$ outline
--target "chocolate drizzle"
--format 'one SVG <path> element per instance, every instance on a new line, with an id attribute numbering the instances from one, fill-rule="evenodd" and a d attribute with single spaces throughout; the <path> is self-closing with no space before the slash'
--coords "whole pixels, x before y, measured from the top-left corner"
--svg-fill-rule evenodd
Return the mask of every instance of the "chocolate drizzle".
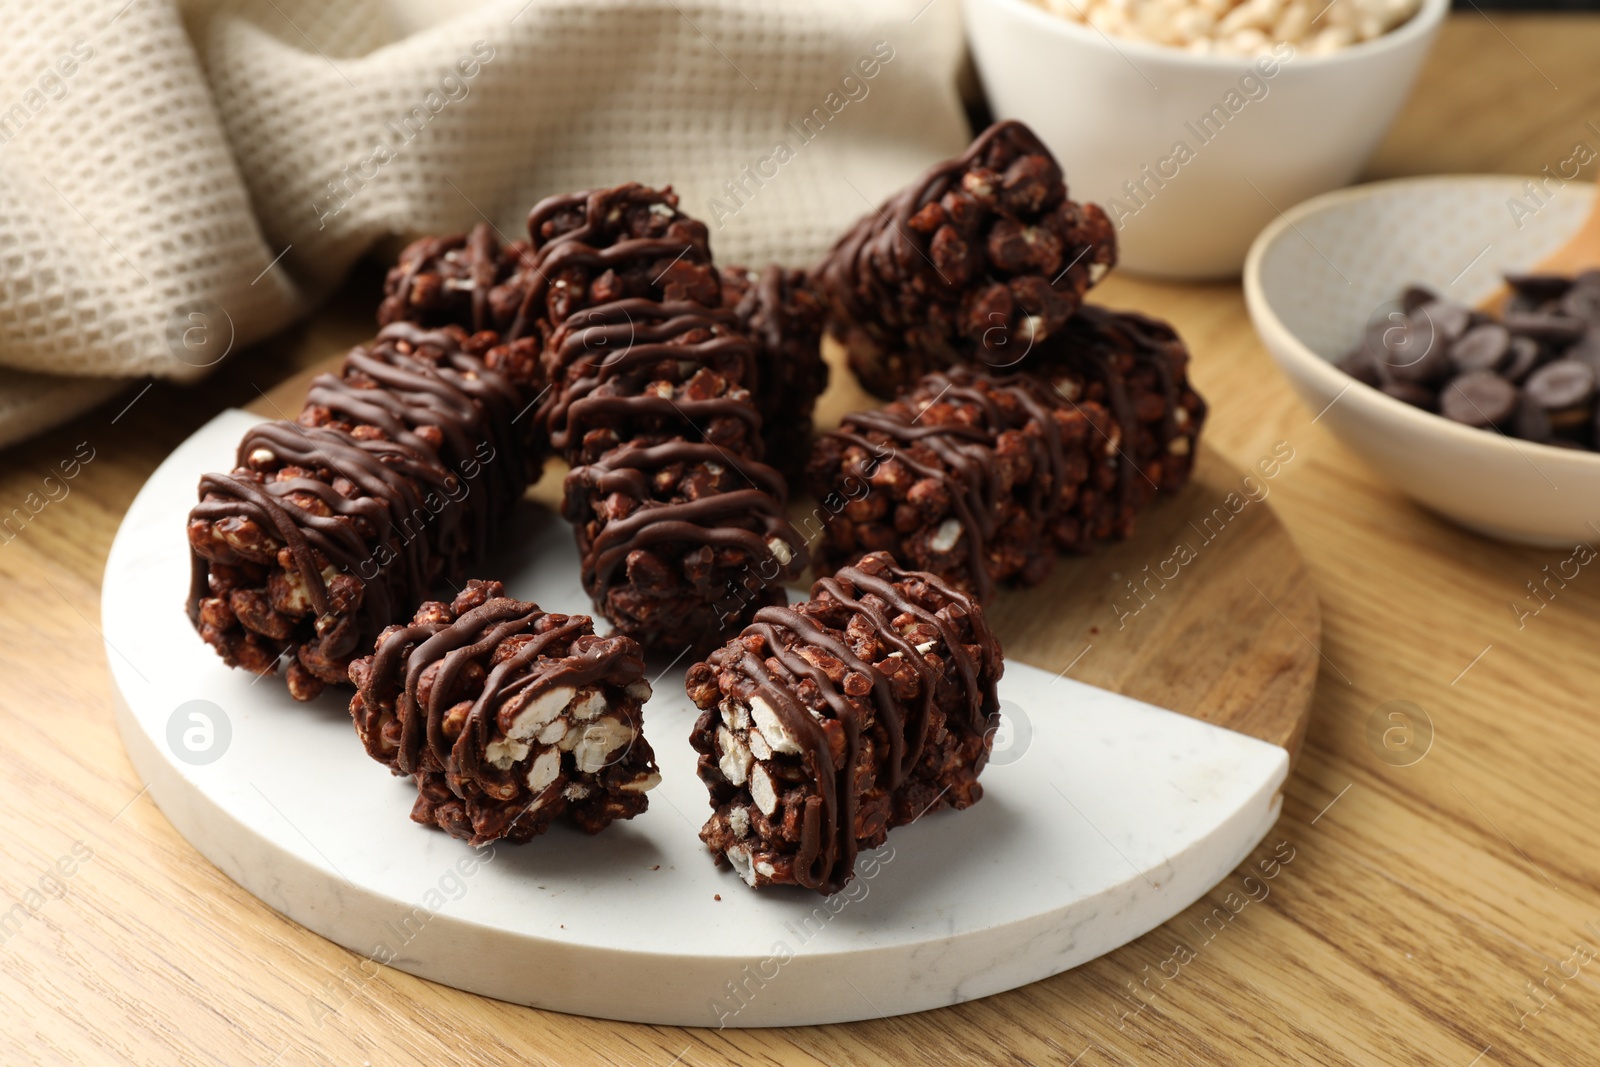
<path id="1" fill-rule="evenodd" d="M 1157 491 L 1172 492 L 1187 484 L 1195 448 L 1208 408 L 1186 379 L 1189 351 L 1170 325 L 1138 313 L 1085 305 L 1058 335 L 1029 356 L 1023 367 L 1048 378 L 1059 395 L 1101 402 L 1109 408 L 1118 430 L 1114 451 L 1118 462 L 1117 506 L 1089 532 L 1089 537 L 1128 536 L 1136 513 Z M 1068 551 L 1085 551 L 1087 542 L 1061 544 Z M 1099 443 L 1110 449 L 1114 442 L 1102 436 Z M 1154 419 L 1140 413 L 1155 409 Z"/>
<path id="2" fill-rule="evenodd" d="M 584 530 L 594 514 L 583 502 L 588 499 L 620 496 L 639 504 L 629 515 L 602 523 L 591 538 L 580 532 L 584 586 L 598 602 L 604 602 L 629 554 L 666 543 L 686 547 L 739 548 L 754 562 L 772 557 L 771 541 L 794 536 L 782 509 L 785 494 L 781 476 L 770 467 L 734 456 L 714 446 L 676 439 L 656 446 L 615 448 L 597 462 L 576 469 L 568 476 L 567 517 Z M 667 468 L 709 464 L 730 469 L 743 486 L 693 499 L 653 500 L 653 476 Z"/>
<path id="3" fill-rule="evenodd" d="M 370 687 L 375 692 L 399 692 L 395 716 L 401 727 L 399 750 L 392 764 L 402 773 L 413 774 L 426 769 L 448 768 L 461 775 L 509 780 L 508 773 L 485 767 L 482 753 L 498 725 L 501 708 L 524 706 L 537 696 L 559 685 L 582 687 L 615 677 L 642 676 L 643 660 L 637 643 L 620 637 L 597 640 L 576 654 L 567 654 L 577 637 L 594 632 L 589 617 L 550 615 L 533 604 L 500 597 L 466 612 L 452 622 L 432 621 L 397 629 L 379 641 L 371 664 Z M 453 742 L 445 736 L 443 723 L 460 687 L 461 672 L 517 636 L 529 636 L 512 655 L 492 666 L 468 713 L 464 729 Z M 418 700 L 423 673 L 433 668 L 426 701 Z M 537 671 L 540 659 L 552 660 L 554 665 Z M 432 761 L 423 759 L 424 747 Z"/>
<path id="4" fill-rule="evenodd" d="M 973 387 L 974 373 L 959 369 L 951 374 L 934 373 L 928 376 L 913 395 L 912 406 L 927 402 L 930 395 L 972 405 L 983 415 L 978 425 L 918 426 L 903 410 L 863 412 L 845 416 L 839 435 L 845 440 L 871 450 L 875 443 L 853 431 L 867 431 L 902 446 L 920 444 L 933 453 L 940 463 L 919 462 L 911 453 L 897 451 L 897 457 L 919 476 L 945 482 L 968 544 L 968 572 L 979 600 L 986 600 L 993 594 L 986 549 L 995 532 L 1001 492 L 992 465 L 995 444 L 1000 434 L 1020 427 L 1011 423 L 992 398 L 992 390 L 1008 391 L 1029 420 L 1038 424 L 1042 433 L 1027 440 L 1035 460 L 1035 477 L 1027 482 L 1029 512 L 1043 524 L 1049 522 L 1062 499 L 1052 488 L 1066 483 L 1066 456 L 1061 446 L 1059 429 L 1049 412 L 1050 405 L 1041 387 L 1030 379 L 1013 377 L 994 382 L 990 391 Z"/>
<path id="5" fill-rule="evenodd" d="M 673 191 L 630 184 L 546 198 L 528 216 L 529 242 L 500 248 L 486 227 L 464 237 L 425 239 L 409 246 L 390 278 L 381 318 L 496 325 L 513 337 L 539 339 L 542 376 L 550 383 L 534 416 L 554 447 L 575 469 L 563 510 L 578 523 L 586 584 L 609 620 L 649 645 L 679 652 L 687 634 L 695 644 L 716 640 L 725 623 L 743 623 L 758 606 L 782 600 L 781 584 L 806 566 L 803 542 L 781 523 L 786 481 L 755 461 L 770 453 L 795 474 L 809 442 L 810 410 L 827 377 L 820 355 L 822 307 L 801 273 L 772 267 L 758 275 L 737 269 L 722 275 L 712 262 L 706 226 L 681 212 Z M 615 451 L 674 443 L 709 444 L 722 456 L 688 448 L 615 458 Z M 354 412 L 363 419 L 392 421 L 396 413 L 387 408 Z"/>
<path id="6" fill-rule="evenodd" d="M 470 551 L 479 557 L 486 550 L 488 530 L 500 521 L 541 467 L 543 450 L 531 426 L 517 428 L 523 413 L 524 384 L 505 371 L 486 364 L 481 355 L 463 349 L 464 337 L 449 329 L 426 330 L 408 323 L 397 323 L 384 328 L 370 347 L 356 347 L 347 356 L 340 376 L 320 375 L 311 382 L 306 403 L 309 409 L 323 408 L 343 423 L 376 427 L 391 439 L 436 452 L 441 462 L 456 472 L 481 464 L 487 483 L 471 502 L 480 538 Z M 425 427 L 442 437 L 437 447 L 416 432 Z M 508 442 L 510 454 L 503 457 L 491 446 Z"/>
<path id="7" fill-rule="evenodd" d="M 548 379 L 561 385 L 552 389 L 540 410 L 554 449 L 573 462 L 581 461 L 583 440 L 590 430 L 605 427 L 622 441 L 649 434 L 681 435 L 685 430 L 731 420 L 745 425 L 729 443 L 759 458 L 761 419 L 742 384 L 753 374 L 753 352 L 747 339 L 731 327 L 728 317 L 688 302 L 660 302 L 635 298 L 616 301 L 573 314 L 557 331 L 544 356 Z M 687 386 L 702 371 L 709 382 L 704 390 Z"/>
<path id="8" fill-rule="evenodd" d="M 719 291 L 704 224 L 677 211 L 678 198 L 670 189 L 654 190 L 632 182 L 620 186 L 546 198 L 531 210 L 527 225 L 535 258 L 523 275 L 526 288 L 510 332 L 517 337 L 541 330 L 547 332 L 576 312 L 617 299 L 642 298 L 664 301 L 692 300 L 715 307 Z"/>
<path id="9" fill-rule="evenodd" d="M 324 568 L 350 573 L 371 557 L 374 545 L 391 542 L 402 523 L 421 509 L 428 490 L 448 495 L 455 478 L 430 453 L 400 442 L 356 439 L 326 428 L 302 428 L 284 421 L 253 426 L 240 443 L 241 467 L 263 451 L 271 454 L 274 466 L 326 470 L 354 486 L 358 495 L 346 496 L 328 480 L 305 476 L 260 481 L 241 475 L 207 474 L 200 479 L 200 500 L 189 516 L 211 523 L 230 517 L 252 519 L 276 535 L 288 550 L 318 619 L 332 614 Z M 375 630 L 389 621 L 394 608 L 419 601 L 433 578 L 434 563 L 422 539 L 402 543 L 386 582 L 365 591 L 360 630 Z M 198 618 L 199 600 L 207 594 L 205 559 L 195 556 L 196 580 L 188 603 L 191 619 Z M 444 540 L 457 531 L 460 516 L 452 511 L 442 516 Z M 297 495 L 317 499 L 330 514 L 321 516 L 291 498 Z"/>

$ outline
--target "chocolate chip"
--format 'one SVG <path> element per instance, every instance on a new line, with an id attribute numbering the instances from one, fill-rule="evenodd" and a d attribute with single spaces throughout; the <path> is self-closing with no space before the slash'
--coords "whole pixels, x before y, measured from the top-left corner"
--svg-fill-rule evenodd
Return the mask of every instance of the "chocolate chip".
<path id="1" fill-rule="evenodd" d="M 1384 343 L 1384 336 L 1387 330 L 1391 328 L 1393 324 L 1386 322 L 1371 322 L 1366 327 L 1362 336 L 1361 345 L 1371 357 L 1375 364 L 1381 362 L 1387 355 Z"/>
<path id="2" fill-rule="evenodd" d="M 1486 324 L 1473 327 L 1460 337 L 1449 350 L 1457 371 L 1498 370 L 1511 352 L 1511 336 L 1505 328 L 1496 324 Z"/>
<path id="3" fill-rule="evenodd" d="M 1408 315 L 1416 311 L 1423 306 L 1439 299 L 1436 293 L 1425 287 L 1418 285 L 1411 285 L 1404 290 L 1401 297 L 1401 304 L 1404 312 Z"/>
<path id="4" fill-rule="evenodd" d="M 1380 386 L 1381 391 L 1388 395 L 1411 405 L 1430 411 L 1435 411 L 1435 395 L 1425 386 L 1404 381 L 1389 381 Z"/>
<path id="5" fill-rule="evenodd" d="M 1466 306 L 1442 299 L 1436 299 L 1418 308 L 1409 318 L 1414 322 L 1425 320 L 1430 323 L 1434 331 L 1449 340 L 1453 340 L 1465 332 L 1471 322 L 1472 310 Z"/>
<path id="6" fill-rule="evenodd" d="M 1516 410 L 1518 395 L 1517 388 L 1490 371 L 1480 370 L 1458 376 L 1449 382 L 1439 396 L 1440 413 L 1446 417 L 1467 425 L 1483 428 L 1499 425 L 1509 419 Z"/>
<path id="7" fill-rule="evenodd" d="M 1506 328 L 1515 334 L 1543 342 L 1566 344 L 1576 340 L 1583 335 L 1588 325 L 1585 320 L 1566 315 L 1539 313 L 1508 312 L 1503 319 Z"/>
<path id="8" fill-rule="evenodd" d="M 1363 345 L 1355 348 L 1334 365 L 1357 380 L 1376 388 L 1381 381 L 1376 364 L 1367 348 Z"/>
<path id="9" fill-rule="evenodd" d="M 1561 359 L 1546 365 L 1532 374 L 1525 385 L 1526 392 L 1531 398 L 1549 411 L 1562 411 L 1585 404 L 1593 398 L 1596 382 L 1595 370 L 1586 363 L 1568 359 Z"/>
<path id="10" fill-rule="evenodd" d="M 1525 337 L 1513 337 L 1511 345 L 1511 351 L 1505 365 L 1501 370 L 1502 375 L 1515 384 L 1520 384 L 1537 366 L 1543 353 L 1537 342 Z"/>
<path id="11" fill-rule="evenodd" d="M 1435 383 L 1448 376 L 1452 367 L 1447 353 L 1448 337 L 1425 309 L 1395 325 L 1388 326 L 1382 332 L 1378 352 L 1380 373 L 1395 380 L 1416 383 Z M 1438 301 L 1428 307 L 1438 306 Z"/>
<path id="12" fill-rule="evenodd" d="M 1588 364 L 1600 373 L 1600 323 L 1590 327 L 1584 336 L 1567 348 L 1563 354 L 1564 358 L 1577 360 Z"/>
<path id="13" fill-rule="evenodd" d="M 1546 306 L 1549 302 L 1533 298 L 1524 294 L 1514 293 L 1506 303 L 1503 310 L 1505 314 L 1536 312 L 1541 308 Z"/>
<path id="14" fill-rule="evenodd" d="M 1561 311 L 1566 315 L 1582 319 L 1589 323 L 1600 322 L 1600 284 L 1579 284 L 1574 286 L 1561 298 L 1560 305 Z"/>
<path id="15" fill-rule="evenodd" d="M 1504 274 L 1505 283 L 1518 293 L 1535 303 L 1561 298 L 1573 284 L 1573 279 L 1563 275 L 1543 273 L 1526 273 L 1508 272 Z"/>
<path id="16" fill-rule="evenodd" d="M 1536 442 L 1548 442 L 1555 434 L 1547 411 L 1524 392 L 1520 398 L 1509 430 L 1517 437 Z"/>

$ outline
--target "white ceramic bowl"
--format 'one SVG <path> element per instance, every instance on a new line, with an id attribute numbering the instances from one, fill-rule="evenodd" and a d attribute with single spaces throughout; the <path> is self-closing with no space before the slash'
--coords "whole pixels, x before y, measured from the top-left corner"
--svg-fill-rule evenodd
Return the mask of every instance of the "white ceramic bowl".
<path id="1" fill-rule="evenodd" d="M 1197 278 L 1237 275 L 1252 238 L 1283 209 L 1353 180 L 1384 134 L 1406 97 L 1451 0 L 1425 0 L 1413 19 L 1384 36 L 1324 57 L 1296 54 L 1265 78 L 1250 59 L 1193 55 L 1179 49 L 1112 37 L 1049 13 L 1023 0 L 963 0 L 968 36 L 981 79 L 997 118 L 1018 118 L 1031 126 L 1063 162 L 1074 198 L 1099 203 L 1119 222 L 1120 261 L 1129 270 L 1168 277 Z M 1224 110 L 1203 128 L 1198 121 L 1216 106 Z M 1192 157 L 1180 162 L 1179 141 L 1188 145 Z M 1125 181 L 1144 189 L 1130 197 Z"/>
<path id="2" fill-rule="evenodd" d="M 1471 428 L 1410 406 L 1356 381 L 1331 364 L 1355 346 L 1367 323 L 1386 316 L 1403 286 L 1418 281 L 1461 303 L 1474 304 L 1496 289 L 1503 270 L 1531 267 L 1579 228 L 1593 200 L 1594 185 L 1570 182 L 1533 215 L 1515 220 L 1508 205 L 1515 199 L 1529 205 L 1522 177 L 1464 176 L 1393 180 L 1330 193 L 1292 209 L 1262 232 L 1248 253 L 1243 281 L 1251 318 L 1268 351 L 1317 419 L 1379 473 L 1425 506 L 1482 534 L 1537 545 L 1571 545 L 1600 535 L 1600 454 L 1560 449 Z"/>

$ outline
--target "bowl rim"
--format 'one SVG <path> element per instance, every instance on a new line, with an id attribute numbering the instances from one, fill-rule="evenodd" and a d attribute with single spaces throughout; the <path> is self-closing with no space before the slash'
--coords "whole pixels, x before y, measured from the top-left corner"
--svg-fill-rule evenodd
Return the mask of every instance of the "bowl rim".
<path id="1" fill-rule="evenodd" d="M 1060 32 L 1073 39 L 1132 55 L 1194 68 L 1245 73 L 1264 57 L 1253 57 L 1195 54 L 1173 46 L 1120 37 L 1113 39 L 1102 31 L 1058 16 L 1026 0 L 962 0 L 967 10 L 979 2 L 1004 8 L 1039 25 L 1053 27 L 1048 32 Z M 1294 64 L 1297 68 L 1335 66 L 1403 48 L 1416 38 L 1431 36 L 1439 27 L 1451 6 L 1451 0 L 1421 0 L 1418 11 L 1404 23 L 1379 36 L 1324 55 L 1302 57 L 1296 48 Z"/>
<path id="2" fill-rule="evenodd" d="M 1256 236 L 1247 254 L 1241 278 L 1246 304 L 1256 330 L 1275 363 L 1294 363 L 1329 392 L 1338 394 L 1326 407 L 1330 407 L 1354 387 L 1356 402 L 1373 408 L 1375 413 L 1420 433 L 1430 433 L 1461 446 L 1530 458 L 1524 449 L 1533 449 L 1533 457 L 1555 463 L 1600 469 L 1600 452 L 1562 448 L 1471 427 L 1410 405 L 1354 378 L 1318 354 L 1285 325 L 1265 295 L 1260 273 L 1267 250 L 1287 234 L 1298 234 L 1297 224 L 1306 218 L 1396 190 L 1450 184 L 1519 183 L 1526 181 L 1526 175 L 1498 174 L 1451 174 L 1407 177 L 1360 184 L 1319 195 L 1283 211 Z M 1590 190 L 1589 197 L 1595 196 L 1595 183 L 1574 181 L 1566 183 Z"/>

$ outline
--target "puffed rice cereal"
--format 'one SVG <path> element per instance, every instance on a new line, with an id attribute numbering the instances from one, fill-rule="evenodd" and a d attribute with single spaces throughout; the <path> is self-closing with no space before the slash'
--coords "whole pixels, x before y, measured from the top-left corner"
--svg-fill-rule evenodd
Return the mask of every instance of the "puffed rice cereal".
<path id="1" fill-rule="evenodd" d="M 1420 8 L 1420 0 L 1285 0 L 1031 0 L 1036 6 L 1078 23 L 1089 25 L 1108 35 L 1176 47 L 1198 54 L 1257 56 L 1269 53 L 1276 42 L 1288 42 L 1307 55 L 1323 55 L 1381 36 L 1409 20 Z"/>

